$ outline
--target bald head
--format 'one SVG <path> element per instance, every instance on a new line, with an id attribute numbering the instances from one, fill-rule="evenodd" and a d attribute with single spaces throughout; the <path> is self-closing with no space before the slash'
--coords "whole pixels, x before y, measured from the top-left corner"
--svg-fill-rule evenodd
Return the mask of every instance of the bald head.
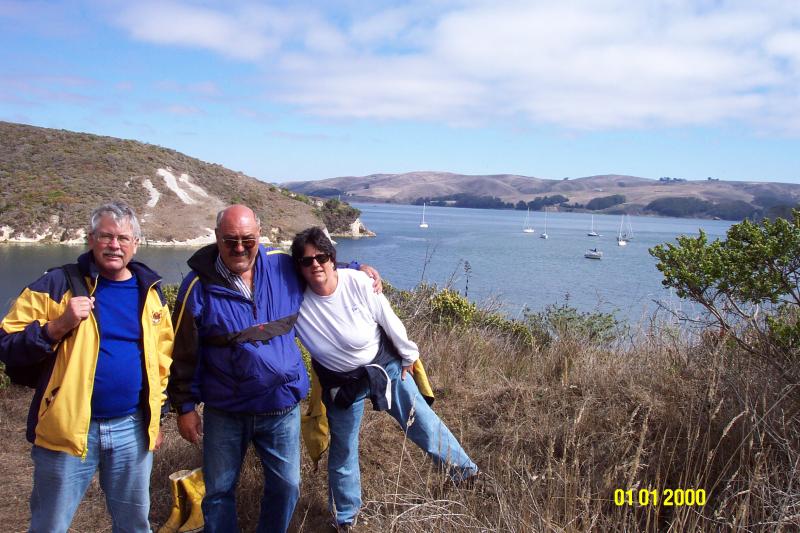
<path id="1" fill-rule="evenodd" d="M 231 272 L 240 275 L 245 275 L 251 271 L 258 255 L 258 244 L 260 236 L 260 221 L 251 209 L 243 205 L 233 205 L 218 213 L 215 232 L 217 240 L 218 251 L 224 263 Z"/>
<path id="2" fill-rule="evenodd" d="M 243 218 L 255 221 L 255 224 L 260 227 L 260 219 L 253 211 L 253 210 L 246 206 L 241 204 L 234 204 L 218 212 L 216 219 L 216 228 L 219 230 L 224 221 L 228 223 L 235 220 L 240 220 Z"/>

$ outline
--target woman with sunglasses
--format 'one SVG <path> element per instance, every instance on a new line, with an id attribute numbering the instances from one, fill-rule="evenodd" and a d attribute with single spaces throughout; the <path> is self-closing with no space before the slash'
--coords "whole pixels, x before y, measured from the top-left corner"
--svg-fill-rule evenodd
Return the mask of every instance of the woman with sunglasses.
<path id="1" fill-rule="evenodd" d="M 370 279 L 361 272 L 335 268 L 336 250 L 321 228 L 312 227 L 298 234 L 292 244 L 292 257 L 307 286 L 296 327 L 301 340 L 311 354 L 313 367 L 322 384 L 322 396 L 326 409 L 331 438 L 328 464 L 329 486 L 329 505 L 339 528 L 346 530 L 353 522 L 362 504 L 358 455 L 358 434 L 366 398 L 371 398 L 375 410 L 387 410 L 411 439 L 458 483 L 477 475 L 478 469 L 449 430 L 429 406 L 410 377 L 419 354 L 416 344 L 408 339 L 405 327 L 393 311 L 385 296 L 373 292 Z"/>

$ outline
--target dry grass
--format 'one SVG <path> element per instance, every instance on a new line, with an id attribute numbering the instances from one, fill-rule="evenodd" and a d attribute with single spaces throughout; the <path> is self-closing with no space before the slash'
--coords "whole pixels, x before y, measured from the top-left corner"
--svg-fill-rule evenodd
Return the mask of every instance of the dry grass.
<path id="1" fill-rule="evenodd" d="M 797 531 L 800 527 L 800 434 L 797 384 L 784 384 L 763 366 L 733 352 L 729 345 L 689 345 L 678 336 L 649 327 L 624 347 L 600 347 L 582 339 L 565 337 L 546 347 L 520 345 L 501 334 L 478 328 L 456 328 L 434 325 L 423 315 L 407 312 L 406 325 L 420 346 L 438 398 L 434 407 L 486 474 L 485 482 L 471 488 L 453 488 L 413 445 L 405 445 L 403 434 L 388 415 L 367 410 L 361 432 L 361 459 L 364 506 L 357 531 L 448 531 Z M 29 393 L 14 389 L 0 392 L 2 449 L 0 500 L 5 531 L 20 531 L 26 528 L 31 466 L 23 429 Z M 179 438 L 170 419 L 165 447 L 157 453 L 152 485 L 152 522 L 156 528 L 165 520 L 170 506 L 166 478 L 171 471 L 200 466 L 200 451 Z M 306 532 L 328 531 L 325 459 L 316 470 L 304 456 L 302 494 L 291 529 Z M 616 506 L 613 499 L 615 489 L 703 488 L 709 496 L 704 507 Z M 244 531 L 255 530 L 262 482 L 257 459 L 250 454 L 240 484 L 239 518 Z M 81 506 L 74 531 L 109 530 L 101 493 L 94 488 Z M 405 302 L 409 309 L 419 302 Z"/>

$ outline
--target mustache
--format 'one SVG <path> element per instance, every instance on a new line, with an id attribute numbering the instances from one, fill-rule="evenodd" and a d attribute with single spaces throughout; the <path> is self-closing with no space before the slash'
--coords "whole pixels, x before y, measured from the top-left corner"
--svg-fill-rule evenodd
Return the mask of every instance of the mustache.
<path id="1" fill-rule="evenodd" d="M 241 252 L 231 251 L 230 250 L 229 255 L 233 257 L 245 257 L 249 256 L 249 254 L 247 250 L 245 250 Z"/>
<path id="2" fill-rule="evenodd" d="M 121 253 L 109 252 L 104 252 L 102 255 L 105 257 L 117 257 L 122 258 L 125 256 Z"/>

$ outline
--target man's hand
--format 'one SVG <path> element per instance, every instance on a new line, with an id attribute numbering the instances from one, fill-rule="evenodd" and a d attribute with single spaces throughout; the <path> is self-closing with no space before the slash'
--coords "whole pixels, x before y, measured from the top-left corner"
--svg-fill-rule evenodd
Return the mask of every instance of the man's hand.
<path id="1" fill-rule="evenodd" d="M 402 367 L 401 376 L 401 381 L 405 381 L 406 374 L 410 374 L 413 376 L 414 372 L 413 368 L 414 366 L 413 362 L 411 365 Z"/>
<path id="2" fill-rule="evenodd" d="M 370 266 L 365 264 L 360 264 L 359 270 L 367 274 L 373 281 L 373 286 L 374 292 L 379 294 L 382 293 L 382 284 L 380 275 L 377 270 Z"/>
<path id="3" fill-rule="evenodd" d="M 194 444 L 198 444 L 203 433 L 202 428 L 202 422 L 200 416 L 195 409 L 191 411 L 178 416 L 177 422 L 180 435 L 189 442 Z"/>
<path id="4" fill-rule="evenodd" d="M 163 433 L 160 428 L 159 429 L 156 441 L 154 446 L 154 450 L 158 450 L 161 446 L 163 442 L 164 438 Z"/>
<path id="5" fill-rule="evenodd" d="M 95 297 L 90 297 L 78 296 L 70 299 L 67 304 L 66 310 L 58 318 L 47 323 L 46 328 L 47 335 L 54 341 L 59 341 L 68 333 L 75 328 L 90 315 L 94 307 Z"/>

